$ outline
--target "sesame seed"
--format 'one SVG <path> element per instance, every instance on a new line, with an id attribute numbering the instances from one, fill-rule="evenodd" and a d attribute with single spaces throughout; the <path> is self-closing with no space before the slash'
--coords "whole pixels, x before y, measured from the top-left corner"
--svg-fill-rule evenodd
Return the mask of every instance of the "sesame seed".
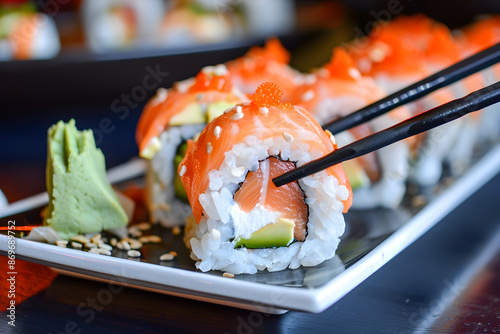
<path id="1" fill-rule="evenodd" d="M 386 55 L 386 52 L 381 48 L 377 47 L 375 48 L 374 48 L 370 51 L 369 56 L 370 59 L 375 62 L 381 62 L 385 59 Z"/>
<path id="2" fill-rule="evenodd" d="M 77 242 L 71 242 L 71 244 L 72 248 L 77 249 L 82 249 L 83 247 L 83 245 L 81 243 Z"/>
<path id="3" fill-rule="evenodd" d="M 261 107 L 260 109 L 259 107 L 259 112 L 265 115 L 266 115 L 270 112 L 269 111 L 267 107 Z"/>
<path id="4" fill-rule="evenodd" d="M 215 138 L 219 138 L 220 135 L 222 130 L 220 126 L 216 126 L 214 130 L 214 135 L 217 137 Z"/>
<path id="5" fill-rule="evenodd" d="M 93 236 L 90 240 L 92 242 L 98 244 L 102 237 L 100 233 L 97 233 L 97 234 Z"/>
<path id="6" fill-rule="evenodd" d="M 216 66 L 215 66 L 214 70 L 214 74 L 217 76 L 223 76 L 227 74 L 229 72 L 224 64 L 220 64 Z"/>
<path id="7" fill-rule="evenodd" d="M 235 276 L 235 275 L 231 273 L 225 272 L 224 274 L 223 272 L 223 277 L 230 278 L 234 278 Z"/>
<path id="8" fill-rule="evenodd" d="M 105 249 L 109 251 L 110 251 L 114 248 L 113 247 L 107 244 L 103 243 L 101 244 L 99 244 L 98 248 Z"/>
<path id="9" fill-rule="evenodd" d="M 169 254 L 174 255 L 172 256 L 177 257 L 178 256 L 177 252 L 173 251 L 170 251 Z"/>
<path id="10" fill-rule="evenodd" d="M 161 260 L 159 261 L 170 261 L 174 259 L 174 255 L 170 253 L 166 253 L 162 255 L 161 255 L 159 259 Z"/>
<path id="11" fill-rule="evenodd" d="M 150 230 L 152 226 L 151 223 L 147 222 L 143 222 L 134 225 L 132 226 L 142 231 Z"/>
<path id="12" fill-rule="evenodd" d="M 236 108 L 236 112 L 238 113 L 242 113 L 242 107 L 241 106 L 237 106 Z"/>
<path id="13" fill-rule="evenodd" d="M 168 93 L 167 89 L 163 88 L 159 88 L 157 91 L 155 96 L 152 102 L 152 105 L 155 106 L 159 105 L 159 104 L 164 102 L 167 98 L 168 97 Z"/>
<path id="14" fill-rule="evenodd" d="M 135 250 L 128 250 L 127 252 L 127 256 L 130 257 L 134 257 L 132 258 L 139 257 L 141 256 L 141 253 L 139 251 Z"/>
<path id="15" fill-rule="evenodd" d="M 60 247 L 67 247 L 68 243 L 68 241 L 66 240 L 59 240 L 55 242 L 56 245 Z"/>
<path id="16" fill-rule="evenodd" d="M 176 226 L 172 228 L 172 233 L 175 237 L 176 236 L 181 234 L 181 228 L 178 226 Z"/>
<path id="17" fill-rule="evenodd" d="M 207 149 L 206 147 L 207 151 L 207 154 L 210 154 L 211 153 L 213 148 L 211 143 L 209 141 L 207 144 Z"/>
<path id="18" fill-rule="evenodd" d="M 231 118 L 234 120 L 238 120 L 244 117 L 244 114 L 241 112 L 235 112 L 237 113 L 233 114 Z"/>
<path id="19" fill-rule="evenodd" d="M 138 241 L 137 239 L 127 238 L 126 241 L 130 245 L 130 249 L 139 249 L 143 246 L 142 242 Z"/>
<path id="20" fill-rule="evenodd" d="M 127 250 L 127 251 L 131 249 L 130 245 L 127 241 L 123 240 L 117 243 L 117 248 L 121 250 Z"/>
<path id="21" fill-rule="evenodd" d="M 214 66 L 207 66 L 203 68 L 202 69 L 201 71 L 206 74 L 212 74 L 214 72 L 215 68 Z"/>
<path id="22" fill-rule="evenodd" d="M 235 177 L 239 177 L 242 176 L 246 169 L 245 167 L 241 166 L 239 167 L 234 168 L 231 170 L 231 174 Z"/>
<path id="23" fill-rule="evenodd" d="M 83 244 L 89 243 L 90 241 L 89 239 L 82 235 L 77 235 L 72 237 L 71 236 L 70 240 L 73 241 Z"/>
<path id="24" fill-rule="evenodd" d="M 128 229 L 128 233 L 133 237 L 139 237 L 143 234 L 142 233 L 137 227 L 133 226 Z"/>
<path id="25" fill-rule="evenodd" d="M 107 255 L 107 256 L 111 255 L 111 252 L 105 249 L 95 248 L 93 248 L 89 250 L 89 253 L 93 253 L 103 255 Z"/>
<path id="26" fill-rule="evenodd" d="M 162 240 L 159 236 L 153 235 L 149 236 L 144 236 L 139 239 L 139 242 L 144 243 L 160 243 Z"/>
<path id="27" fill-rule="evenodd" d="M 85 248 L 91 249 L 93 248 L 97 248 L 97 244 L 89 242 L 90 243 L 86 243 L 85 246 Z"/>
<path id="28" fill-rule="evenodd" d="M 360 79 L 362 77 L 360 71 L 357 69 L 352 67 L 348 69 L 348 73 L 352 78 L 356 79 Z"/>
<path id="29" fill-rule="evenodd" d="M 190 87 L 192 87 L 195 82 L 195 80 L 194 78 L 191 78 L 181 81 L 175 83 L 175 87 L 177 90 L 178 91 L 182 93 L 186 93 Z"/>
<path id="30" fill-rule="evenodd" d="M 110 243 L 113 247 L 117 245 L 117 239 L 116 238 L 112 238 L 110 241 Z"/>
<path id="31" fill-rule="evenodd" d="M 285 142 L 291 143 L 293 140 L 294 139 L 292 135 L 286 132 L 282 132 L 284 133 L 282 134 L 284 138 L 287 141 Z"/>
<path id="32" fill-rule="evenodd" d="M 302 101 L 309 101 L 314 98 L 314 91 L 310 90 L 306 91 L 302 96 Z"/>
<path id="33" fill-rule="evenodd" d="M 179 176 L 182 177 L 185 173 L 187 169 L 185 165 L 184 164 L 181 168 L 180 173 L 179 171 Z"/>

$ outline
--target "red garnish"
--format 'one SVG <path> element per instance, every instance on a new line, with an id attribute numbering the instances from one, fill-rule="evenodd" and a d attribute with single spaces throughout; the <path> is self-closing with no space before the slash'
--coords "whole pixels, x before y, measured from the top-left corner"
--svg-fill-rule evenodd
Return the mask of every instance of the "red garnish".
<path id="1" fill-rule="evenodd" d="M 257 106 L 262 107 L 277 106 L 281 104 L 281 98 L 283 94 L 282 89 L 275 83 L 271 82 L 267 82 L 260 85 L 256 90 L 252 97 L 252 100 Z"/>

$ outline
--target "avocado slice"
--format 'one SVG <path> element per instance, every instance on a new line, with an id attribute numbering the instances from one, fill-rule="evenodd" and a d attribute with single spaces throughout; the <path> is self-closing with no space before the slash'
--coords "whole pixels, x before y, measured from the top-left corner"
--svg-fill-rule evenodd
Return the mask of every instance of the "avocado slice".
<path id="1" fill-rule="evenodd" d="M 181 112 L 172 117 L 169 123 L 170 126 L 179 126 L 189 124 L 196 124 L 205 123 L 205 115 L 203 112 L 199 103 L 191 103 Z"/>
<path id="2" fill-rule="evenodd" d="M 151 160 L 161 148 L 163 146 L 158 138 L 158 137 L 153 137 L 145 148 L 140 152 L 140 156 L 143 158 Z"/>
<path id="3" fill-rule="evenodd" d="M 279 218 L 276 222 L 265 226 L 253 233 L 252 234 L 249 239 L 242 238 L 238 238 L 233 241 L 235 244 L 235 248 L 242 247 L 253 248 L 251 249 L 260 248 L 287 247 L 294 239 L 294 230 L 295 224 L 292 219 L 283 218 Z"/>
<path id="4" fill-rule="evenodd" d="M 207 113 L 206 122 L 209 123 L 214 119 L 220 116 L 224 113 L 224 111 L 234 106 L 234 104 L 222 101 L 220 102 L 213 103 L 208 105 L 207 109 Z"/>
<path id="5" fill-rule="evenodd" d="M 348 161 L 342 162 L 342 166 L 353 190 L 363 187 L 367 186 L 371 183 L 369 178 L 364 170 L 359 163 L 354 160 L 350 160 Z"/>
<path id="6" fill-rule="evenodd" d="M 174 168 L 175 172 L 174 181 L 174 191 L 177 198 L 178 198 L 184 202 L 189 203 L 188 198 L 180 177 L 177 172 L 179 166 L 187 151 L 187 142 L 183 142 L 178 148 L 176 154 L 174 158 Z"/>
<path id="7" fill-rule="evenodd" d="M 128 223 L 128 218 L 106 176 L 105 161 L 102 151 L 96 147 L 92 130 L 78 131 L 73 119 L 66 123 L 60 121 L 48 130 L 48 148 L 46 178 L 47 190 L 49 197 L 49 203 L 43 224 L 52 226 L 62 239 L 67 239 L 77 234 L 97 232 L 124 226 Z"/>

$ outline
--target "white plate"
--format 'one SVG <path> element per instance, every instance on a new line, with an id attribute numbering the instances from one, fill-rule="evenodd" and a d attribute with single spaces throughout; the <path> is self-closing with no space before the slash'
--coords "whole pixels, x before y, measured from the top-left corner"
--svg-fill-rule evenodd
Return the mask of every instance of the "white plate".
<path id="1" fill-rule="evenodd" d="M 329 307 L 349 292 L 441 220 L 447 214 L 500 171 L 500 148 L 499 145 L 484 156 L 450 187 L 444 190 L 419 212 L 411 213 L 407 210 L 377 210 L 365 212 L 353 212 L 346 216 L 351 228 L 341 243 L 337 257 L 316 267 L 270 273 L 262 272 L 252 275 L 238 275 L 234 279 L 222 277 L 222 272 L 203 273 L 194 269 L 194 263 L 182 245 L 181 236 L 175 237 L 167 230 L 155 225 L 153 232 L 165 238 L 163 244 L 143 249 L 144 258 L 141 262 L 115 256 L 104 256 L 27 240 L 17 239 L 16 250 L 18 258 L 50 266 L 68 274 L 115 282 L 147 290 L 209 302 L 272 313 L 281 313 L 287 310 L 294 310 L 319 313 Z M 139 162 L 135 161 L 110 171 L 112 182 L 125 181 L 142 173 L 145 167 Z M 0 217 L 25 212 L 46 203 L 46 195 L 39 195 L 14 204 L 0 213 Z M 159 264 L 158 255 L 171 250 L 176 250 L 180 255 L 173 261 Z M 7 236 L 0 234 L 0 253 L 7 254 Z"/>

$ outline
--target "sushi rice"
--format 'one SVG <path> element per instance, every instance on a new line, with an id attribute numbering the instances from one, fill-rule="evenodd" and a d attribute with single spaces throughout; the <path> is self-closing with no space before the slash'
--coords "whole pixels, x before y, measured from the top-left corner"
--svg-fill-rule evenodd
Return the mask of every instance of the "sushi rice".
<path id="1" fill-rule="evenodd" d="M 161 148 L 150 161 L 148 159 L 148 167 L 146 175 L 146 201 L 151 221 L 155 222 L 159 222 L 166 227 L 171 227 L 179 225 L 183 225 L 186 219 L 191 213 L 191 209 L 188 203 L 184 202 L 177 197 L 173 185 L 176 171 L 173 163 L 178 147 L 184 142 L 192 138 L 204 128 L 205 124 L 194 124 L 172 127 L 170 127 L 160 134 L 160 138 Z"/>
<path id="2" fill-rule="evenodd" d="M 342 212 L 344 207 L 342 201 L 347 199 L 349 193 L 345 186 L 339 184 L 337 179 L 324 171 L 300 180 L 299 184 L 304 192 L 309 210 L 309 220 L 307 224 L 307 236 L 305 242 L 295 242 L 287 247 L 254 249 L 236 248 L 232 241 L 241 230 L 246 232 L 241 236 L 247 236 L 262 227 L 261 222 L 277 220 L 276 214 L 261 208 L 245 213 L 238 209 L 233 197 L 248 172 L 257 170 L 260 161 L 277 154 L 283 160 L 295 161 L 298 167 L 321 156 L 317 154 L 309 154 L 306 147 L 293 146 L 284 139 L 279 137 L 263 141 L 254 136 L 248 136 L 244 141 L 233 146 L 232 150 L 226 153 L 224 161 L 219 170 L 212 170 L 209 175 L 210 181 L 209 189 L 199 197 L 205 213 L 198 225 L 192 216 L 187 222 L 185 240 L 192 251 L 191 257 L 197 261 L 196 267 L 202 271 L 221 270 L 235 274 L 248 273 L 255 273 L 259 270 L 279 271 L 288 267 L 294 269 L 300 266 L 315 266 L 333 257 L 340 241 L 340 237 L 344 232 L 345 224 Z M 248 166 L 241 175 L 235 176 L 230 172 L 239 166 Z"/>

